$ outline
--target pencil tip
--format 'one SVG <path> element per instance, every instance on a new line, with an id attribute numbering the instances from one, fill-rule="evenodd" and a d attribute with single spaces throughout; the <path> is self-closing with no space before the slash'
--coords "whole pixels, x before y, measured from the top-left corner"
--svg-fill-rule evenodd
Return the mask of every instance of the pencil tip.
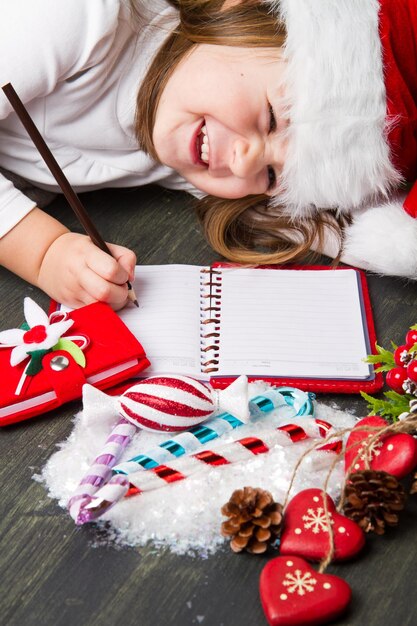
<path id="1" fill-rule="evenodd" d="M 139 308 L 139 304 L 134 290 L 130 282 L 127 283 L 128 287 L 128 297 L 131 302 L 135 304 L 135 306 Z"/>

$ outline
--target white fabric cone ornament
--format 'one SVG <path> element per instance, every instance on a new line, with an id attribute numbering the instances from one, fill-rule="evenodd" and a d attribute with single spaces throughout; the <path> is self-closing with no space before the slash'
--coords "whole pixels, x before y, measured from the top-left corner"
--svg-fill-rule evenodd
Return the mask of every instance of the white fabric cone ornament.
<path id="1" fill-rule="evenodd" d="M 249 406 L 248 383 L 247 376 L 241 375 L 224 390 L 213 390 L 212 392 L 216 400 L 216 410 L 229 413 L 246 424 L 250 418 Z"/>
<path id="2" fill-rule="evenodd" d="M 211 417 L 215 411 L 223 410 L 229 412 L 242 421 L 247 421 L 249 417 L 247 382 L 246 376 L 236 380 L 227 390 L 221 392 L 215 391 L 204 384 L 190 377 L 178 376 L 154 376 L 138 382 L 123 393 L 120 397 L 118 403 L 119 413 L 129 421 L 137 426 L 146 430 L 161 432 L 175 432 L 187 430 Z"/>
<path id="3" fill-rule="evenodd" d="M 93 429 L 99 426 L 107 429 L 112 428 L 119 418 L 118 415 L 118 398 L 114 396 L 109 395 L 89 384 L 83 385 L 83 397 L 82 395 L 83 407 L 84 423 L 87 428 Z"/>

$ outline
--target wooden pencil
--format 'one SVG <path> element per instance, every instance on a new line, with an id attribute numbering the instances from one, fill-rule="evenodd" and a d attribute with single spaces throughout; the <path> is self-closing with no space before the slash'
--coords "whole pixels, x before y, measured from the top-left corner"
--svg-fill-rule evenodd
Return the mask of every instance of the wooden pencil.
<path id="1" fill-rule="evenodd" d="M 110 250 L 93 223 L 81 201 L 69 182 L 37 128 L 24 105 L 10 82 L 2 87 L 2 89 L 39 152 L 53 176 L 84 229 L 95 245 L 111 256 L 113 256 Z M 129 299 L 137 306 L 139 306 L 136 296 L 131 283 L 127 281 Z"/>

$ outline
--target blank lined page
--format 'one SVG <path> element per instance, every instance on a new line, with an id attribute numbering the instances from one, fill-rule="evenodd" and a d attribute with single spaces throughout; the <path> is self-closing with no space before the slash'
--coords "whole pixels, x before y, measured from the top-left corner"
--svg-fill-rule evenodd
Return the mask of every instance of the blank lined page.
<path id="1" fill-rule="evenodd" d="M 367 337 L 363 321 L 358 275 L 355 270 L 271 270 L 230 268 L 222 270 L 222 288 L 220 324 L 221 332 L 219 355 L 219 375 L 235 375 L 239 374 L 273 376 L 365 379 L 370 375 L 369 366 L 361 360 L 368 354 Z"/>
<path id="2" fill-rule="evenodd" d="M 200 267 L 188 265 L 165 265 L 163 266 L 138 266 L 133 286 L 139 302 L 139 308 L 130 305 L 119 312 L 120 317 L 141 343 L 152 365 L 141 373 L 141 377 L 157 374 L 180 374 L 200 376 L 200 317 L 199 313 L 200 297 Z"/>

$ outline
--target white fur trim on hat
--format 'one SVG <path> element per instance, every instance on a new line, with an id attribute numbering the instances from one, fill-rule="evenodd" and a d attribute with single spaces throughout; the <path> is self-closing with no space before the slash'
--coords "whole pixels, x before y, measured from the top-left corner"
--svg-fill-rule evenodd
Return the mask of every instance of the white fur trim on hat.
<path id="1" fill-rule="evenodd" d="M 379 33 L 379 0 L 267 0 L 286 23 L 287 37 L 284 52 L 287 63 L 285 75 L 286 97 L 290 122 L 288 129 L 288 147 L 279 193 L 272 199 L 273 204 L 283 204 L 291 215 L 300 216 L 310 213 L 312 209 L 338 208 L 342 212 L 361 206 L 369 199 L 384 195 L 399 183 L 401 177 L 390 161 L 390 149 L 386 138 L 388 127 L 394 120 L 386 120 L 386 94 L 383 76 L 382 55 Z"/>
<path id="2" fill-rule="evenodd" d="M 397 276 L 417 280 L 417 220 L 408 215 L 403 209 L 404 193 L 394 193 L 388 202 L 384 202 L 380 204 L 371 204 L 358 209 L 352 213 L 352 223 L 343 229 L 343 249 L 341 258 L 342 262 L 379 274 Z M 325 227 L 323 239 L 320 243 L 317 237 L 311 248 L 334 258 L 339 254 L 339 238 L 331 228 Z"/>
<path id="3" fill-rule="evenodd" d="M 367 269 L 377 273 L 405 277 L 417 280 L 417 220 L 408 215 L 402 207 L 404 196 L 399 194 L 380 206 L 370 206 L 353 214 L 353 223 L 345 228 L 342 260 L 349 264 Z"/>

